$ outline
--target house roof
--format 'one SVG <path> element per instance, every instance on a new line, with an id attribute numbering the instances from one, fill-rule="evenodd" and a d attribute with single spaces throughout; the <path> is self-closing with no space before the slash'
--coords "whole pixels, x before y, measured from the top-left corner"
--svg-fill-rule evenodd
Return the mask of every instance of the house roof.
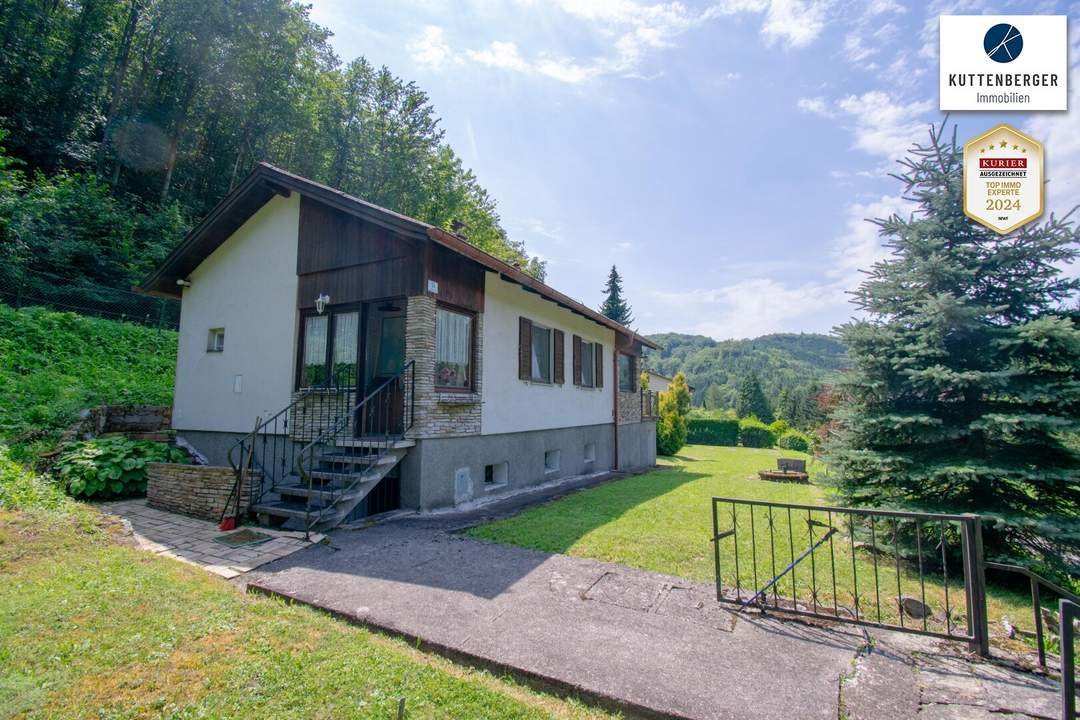
<path id="1" fill-rule="evenodd" d="M 431 240 L 475 262 L 503 278 L 570 310 L 648 347 L 659 349 L 657 344 L 499 259 L 470 244 L 463 238 L 432 225 L 382 207 L 266 163 L 258 163 L 244 181 L 225 196 L 144 281 L 135 289 L 148 294 L 169 297 L 180 297 L 177 281 L 184 279 L 262 206 L 276 195 L 289 196 L 293 191 L 408 237 Z"/>

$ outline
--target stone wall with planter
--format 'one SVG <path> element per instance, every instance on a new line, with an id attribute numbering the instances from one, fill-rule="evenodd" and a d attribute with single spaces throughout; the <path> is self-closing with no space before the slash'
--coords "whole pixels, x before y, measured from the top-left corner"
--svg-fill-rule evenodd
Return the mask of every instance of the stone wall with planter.
<path id="1" fill-rule="evenodd" d="M 216 522 L 220 519 L 235 482 L 235 472 L 229 467 L 213 466 L 202 466 L 167 463 L 152 463 L 148 465 L 147 498 L 148 506 Z M 241 514 L 246 513 L 251 486 L 259 480 L 259 473 L 245 475 L 240 508 Z"/>
<path id="2" fill-rule="evenodd" d="M 433 297 L 423 295 L 410 297 L 408 301 L 406 323 L 406 359 L 415 361 L 415 399 L 409 398 L 407 390 L 405 401 L 407 405 L 414 401 L 414 425 L 407 435 L 416 438 L 425 438 L 479 435 L 481 425 L 481 413 L 483 313 L 475 314 L 473 361 L 474 389 L 470 392 L 442 391 L 435 389 L 435 312 L 437 304 Z"/>

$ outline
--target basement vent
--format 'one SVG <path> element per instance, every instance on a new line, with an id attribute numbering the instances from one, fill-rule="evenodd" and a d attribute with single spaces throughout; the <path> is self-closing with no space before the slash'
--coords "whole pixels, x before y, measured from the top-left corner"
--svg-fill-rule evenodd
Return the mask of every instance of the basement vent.
<path id="1" fill-rule="evenodd" d="M 551 472 L 559 470 L 560 466 L 561 454 L 561 450 L 550 450 L 545 452 L 544 459 L 544 466 L 545 472 Z"/>
<path id="2" fill-rule="evenodd" d="M 587 442 L 584 447 L 584 461 L 587 463 L 593 463 L 596 459 L 596 442 Z"/>
<path id="3" fill-rule="evenodd" d="M 508 462 L 504 461 L 499 463 L 491 464 L 485 466 L 484 484 L 490 486 L 506 485 L 508 478 Z"/>

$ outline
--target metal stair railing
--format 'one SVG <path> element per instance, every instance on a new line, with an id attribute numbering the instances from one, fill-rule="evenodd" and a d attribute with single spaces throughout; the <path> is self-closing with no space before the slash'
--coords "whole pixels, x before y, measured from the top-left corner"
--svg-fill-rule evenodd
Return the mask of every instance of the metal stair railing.
<path id="1" fill-rule="evenodd" d="M 328 418 L 336 418 L 347 408 L 352 406 L 351 396 L 356 392 L 353 386 L 318 385 L 303 389 L 286 407 L 256 425 L 254 429 L 236 441 L 227 452 L 227 459 L 235 475 L 234 484 L 219 521 L 224 521 L 233 507 L 240 509 L 244 471 L 252 475 L 254 470 L 260 474 L 258 484 L 250 481 L 247 492 L 247 508 L 259 501 L 268 488 L 284 479 L 293 466 L 301 441 L 312 437 L 324 427 Z"/>
<path id="2" fill-rule="evenodd" d="M 312 527 L 322 521 L 328 511 L 344 496 L 353 491 L 413 424 L 415 408 L 415 361 L 410 360 L 393 376 L 382 383 L 348 411 L 331 420 L 319 434 L 296 453 L 294 466 L 301 483 L 307 487 L 304 522 L 305 537 L 309 536 Z M 321 483 L 324 500 L 321 508 L 312 511 L 312 498 L 315 488 L 313 472 L 318 468 L 327 452 L 340 449 L 339 441 L 355 439 L 363 441 L 363 465 L 353 465 L 352 480 L 340 487 L 335 483 Z"/>

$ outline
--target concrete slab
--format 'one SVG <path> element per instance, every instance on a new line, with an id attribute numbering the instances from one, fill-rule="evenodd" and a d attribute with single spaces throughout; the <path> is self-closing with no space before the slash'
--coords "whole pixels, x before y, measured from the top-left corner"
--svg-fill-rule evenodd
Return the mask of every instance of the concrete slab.
<path id="1" fill-rule="evenodd" d="M 709 599 L 712 588 L 684 580 L 614 565 L 471 540 L 446 532 L 445 525 L 417 520 L 403 520 L 362 531 L 333 533 L 330 544 L 316 546 L 261 568 L 248 576 L 248 587 L 327 609 L 348 619 L 422 641 L 432 647 L 486 665 L 505 668 L 635 710 L 670 717 L 713 719 L 798 717 L 834 720 L 838 715 L 838 683 L 865 640 L 855 629 L 827 630 L 755 616 L 738 618 Z"/>

